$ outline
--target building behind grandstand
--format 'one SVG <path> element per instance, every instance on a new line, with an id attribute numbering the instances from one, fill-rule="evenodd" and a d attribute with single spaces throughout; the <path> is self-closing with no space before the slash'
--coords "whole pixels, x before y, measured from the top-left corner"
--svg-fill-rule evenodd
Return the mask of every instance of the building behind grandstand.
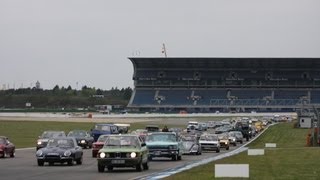
<path id="1" fill-rule="evenodd" d="M 228 112 L 273 111 L 295 111 L 298 109 L 320 105 L 320 58 L 129 58 L 133 64 L 134 70 L 133 78 L 134 82 L 134 90 L 128 106 L 131 110 L 139 111 L 178 112 L 182 111 L 191 112 Z"/>

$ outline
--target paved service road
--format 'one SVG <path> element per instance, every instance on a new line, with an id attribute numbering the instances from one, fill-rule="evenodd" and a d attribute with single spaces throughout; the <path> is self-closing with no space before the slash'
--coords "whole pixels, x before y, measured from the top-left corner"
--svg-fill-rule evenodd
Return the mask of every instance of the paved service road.
<path id="1" fill-rule="evenodd" d="M 16 158 L 0 158 L 0 179 L 21 180 L 74 180 L 78 179 L 93 180 L 104 180 L 108 179 L 117 180 L 126 180 L 131 179 L 145 175 L 163 171 L 167 169 L 188 164 L 193 161 L 197 161 L 201 159 L 205 159 L 209 157 L 215 156 L 227 151 L 223 150 L 219 153 L 211 152 L 206 152 L 201 155 L 197 156 L 191 155 L 184 155 L 181 161 L 171 161 L 171 159 L 155 159 L 149 163 L 149 170 L 144 171 L 140 172 L 136 172 L 134 168 L 115 168 L 114 171 L 110 172 L 107 171 L 103 173 L 98 173 L 97 167 L 97 163 L 96 159 L 91 157 L 91 150 L 89 149 L 84 150 L 84 157 L 82 165 L 75 165 L 71 166 L 56 164 L 53 166 L 49 166 L 46 162 L 45 166 L 41 167 L 37 166 L 37 163 L 35 155 L 35 149 L 30 149 L 16 150 Z M 234 149 L 237 147 L 231 147 L 229 151 Z"/>

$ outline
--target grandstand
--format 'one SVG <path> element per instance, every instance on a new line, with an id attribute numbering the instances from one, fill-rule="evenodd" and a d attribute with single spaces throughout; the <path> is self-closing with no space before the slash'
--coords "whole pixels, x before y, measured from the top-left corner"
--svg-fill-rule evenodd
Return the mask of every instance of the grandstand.
<path id="1" fill-rule="evenodd" d="M 183 110 L 189 112 L 214 112 L 218 111 L 223 112 L 278 111 L 295 111 L 298 109 L 320 105 L 320 58 L 129 58 L 133 64 L 134 70 L 133 78 L 135 87 L 131 98 L 127 108 L 137 111 L 179 112 Z"/>

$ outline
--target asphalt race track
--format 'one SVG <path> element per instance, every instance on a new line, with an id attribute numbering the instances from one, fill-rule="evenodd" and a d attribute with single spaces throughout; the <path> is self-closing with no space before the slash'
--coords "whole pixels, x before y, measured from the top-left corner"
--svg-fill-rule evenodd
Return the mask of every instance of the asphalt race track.
<path id="1" fill-rule="evenodd" d="M 85 149 L 84 152 L 83 165 L 78 165 L 74 164 L 73 166 L 69 166 L 66 164 L 61 165 L 57 163 L 53 166 L 49 166 L 46 162 L 45 166 L 41 167 L 38 166 L 35 155 L 35 148 L 30 149 L 21 149 L 16 151 L 16 158 L 10 158 L 8 157 L 0 159 L 0 179 L 21 180 L 74 180 L 78 179 L 93 180 L 104 180 L 108 179 L 117 180 L 124 180 L 133 179 L 142 176 L 154 173 L 159 172 L 172 168 L 184 165 L 194 161 L 197 161 L 218 155 L 228 151 L 221 149 L 220 153 L 210 152 L 203 152 L 202 155 L 197 156 L 195 155 L 184 155 L 181 161 L 171 161 L 171 159 L 164 158 L 162 159 L 155 159 L 149 163 L 149 170 L 144 171 L 140 172 L 136 172 L 134 168 L 115 168 L 112 172 L 108 172 L 107 170 L 103 173 L 98 173 L 97 167 L 97 163 L 96 159 L 91 157 L 91 149 Z M 237 147 L 231 146 L 229 152 L 240 146 L 239 143 Z"/>

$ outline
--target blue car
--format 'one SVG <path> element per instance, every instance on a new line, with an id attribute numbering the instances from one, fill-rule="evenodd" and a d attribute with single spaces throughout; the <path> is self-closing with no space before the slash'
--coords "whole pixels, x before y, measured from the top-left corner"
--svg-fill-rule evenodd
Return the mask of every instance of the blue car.
<path id="1" fill-rule="evenodd" d="M 112 124 L 96 124 L 92 130 L 91 128 L 91 135 L 94 139 L 95 143 L 97 141 L 100 135 L 109 134 L 119 134 L 118 129 L 118 127 L 116 125 Z"/>

